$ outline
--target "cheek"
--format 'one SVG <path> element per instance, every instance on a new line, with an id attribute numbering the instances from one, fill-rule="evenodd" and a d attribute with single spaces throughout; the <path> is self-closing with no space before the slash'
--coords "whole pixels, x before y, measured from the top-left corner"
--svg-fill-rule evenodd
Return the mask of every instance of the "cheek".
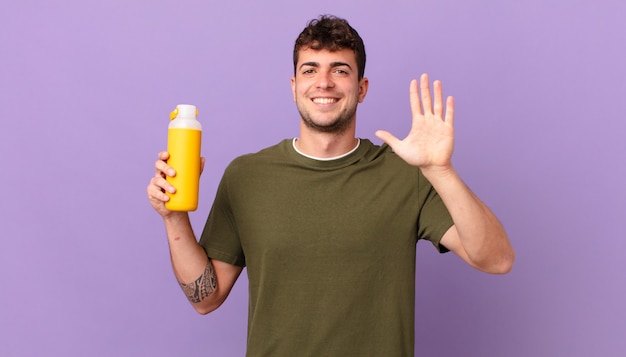
<path id="1" fill-rule="evenodd" d="M 297 88 L 295 88 L 292 92 L 294 102 L 298 102 L 303 100 L 303 97 L 304 93 L 302 93 L 302 91 Z"/>

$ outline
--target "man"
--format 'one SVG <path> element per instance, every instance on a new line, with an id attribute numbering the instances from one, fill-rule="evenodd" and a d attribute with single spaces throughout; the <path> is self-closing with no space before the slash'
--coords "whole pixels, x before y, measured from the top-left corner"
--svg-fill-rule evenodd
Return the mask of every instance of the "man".
<path id="1" fill-rule="evenodd" d="M 428 239 L 441 252 L 452 251 L 473 267 L 489 273 L 506 273 L 512 268 L 514 253 L 503 228 L 491 211 L 464 184 L 452 166 L 454 102 L 451 96 L 443 103 L 441 82 L 434 81 L 432 95 L 427 75 L 411 82 L 412 129 L 403 141 L 382 130 L 375 134 L 387 144 L 378 147 L 368 140 L 355 138 L 356 109 L 366 96 L 369 82 L 364 76 L 365 52 L 362 39 L 346 20 L 325 16 L 310 22 L 297 39 L 294 50 L 294 75 L 291 80 L 293 97 L 301 117 L 299 137 L 234 160 L 225 171 L 199 243 L 192 231 L 187 213 L 165 210 L 166 191 L 176 192 L 163 177 L 176 175 L 167 164 L 168 153 L 160 152 L 155 175 L 147 189 L 150 202 L 164 220 L 175 274 L 189 300 L 197 311 L 204 314 L 222 305 L 245 265 L 249 281 L 248 356 L 414 356 L 415 246 L 418 239 Z"/>

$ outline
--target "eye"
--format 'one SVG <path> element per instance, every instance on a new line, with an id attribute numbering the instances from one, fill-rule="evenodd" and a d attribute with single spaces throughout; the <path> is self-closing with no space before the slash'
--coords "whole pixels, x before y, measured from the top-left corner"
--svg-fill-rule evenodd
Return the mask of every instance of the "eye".
<path id="1" fill-rule="evenodd" d="M 346 69 L 340 68 L 336 68 L 334 71 L 335 74 L 345 76 L 349 74 L 349 73 Z"/>
<path id="2" fill-rule="evenodd" d="M 315 73 L 315 69 L 313 68 L 306 68 L 308 69 L 303 69 L 302 74 L 305 75 L 310 75 Z"/>

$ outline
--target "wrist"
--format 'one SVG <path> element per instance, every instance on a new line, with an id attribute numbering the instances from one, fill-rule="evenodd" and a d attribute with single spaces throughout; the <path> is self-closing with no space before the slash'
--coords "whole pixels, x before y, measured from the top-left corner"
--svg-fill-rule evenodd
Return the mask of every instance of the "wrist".
<path id="1" fill-rule="evenodd" d="M 188 212 L 182 211 L 168 211 L 168 213 L 162 216 L 165 224 L 167 225 L 180 223 L 182 221 L 189 221 L 189 219 Z"/>
<path id="2" fill-rule="evenodd" d="M 421 168 L 422 173 L 430 182 L 437 181 L 446 180 L 457 175 L 456 171 L 453 166 L 451 164 L 443 166 L 432 166 Z"/>

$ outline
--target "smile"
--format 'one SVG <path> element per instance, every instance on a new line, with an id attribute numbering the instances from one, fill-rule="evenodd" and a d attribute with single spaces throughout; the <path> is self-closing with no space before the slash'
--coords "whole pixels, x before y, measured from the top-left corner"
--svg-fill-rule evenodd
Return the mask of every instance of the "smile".
<path id="1" fill-rule="evenodd" d="M 334 98 L 313 98 L 312 101 L 317 104 L 330 104 L 334 103 L 338 101 L 338 99 Z"/>

